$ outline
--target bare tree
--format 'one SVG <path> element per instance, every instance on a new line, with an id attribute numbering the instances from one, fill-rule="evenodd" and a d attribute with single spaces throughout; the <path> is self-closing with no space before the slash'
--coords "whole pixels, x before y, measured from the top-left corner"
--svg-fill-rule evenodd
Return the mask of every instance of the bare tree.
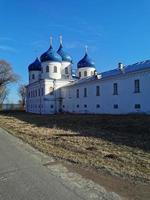
<path id="1" fill-rule="evenodd" d="M 0 60 L 0 104 L 2 104 L 5 99 L 6 98 L 8 94 L 8 90 L 7 87 L 9 84 L 17 81 L 19 77 L 14 73 L 12 69 L 10 64 L 4 60 Z"/>
<path id="2" fill-rule="evenodd" d="M 18 92 L 21 99 L 20 101 L 19 99 L 19 103 L 24 109 L 26 98 L 26 86 L 24 85 L 20 85 L 19 88 Z"/>
<path id="3" fill-rule="evenodd" d="M 0 89 L 0 104 L 2 104 L 8 95 L 8 88 L 7 90 L 6 86 L 1 86 Z"/>

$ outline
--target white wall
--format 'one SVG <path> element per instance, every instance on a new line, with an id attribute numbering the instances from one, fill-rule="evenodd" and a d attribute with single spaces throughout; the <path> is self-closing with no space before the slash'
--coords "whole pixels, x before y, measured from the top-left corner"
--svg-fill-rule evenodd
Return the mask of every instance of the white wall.
<path id="1" fill-rule="evenodd" d="M 54 80 L 50 79 L 46 79 L 35 83 L 28 85 L 27 92 L 26 106 L 26 110 L 27 112 L 43 114 L 53 114 L 59 111 L 60 107 L 59 103 L 60 93 L 59 88 L 70 83 L 70 81 Z M 40 94 L 39 96 L 39 92 L 40 90 Z M 29 98 L 29 94 L 30 92 L 30 96 Z"/>
<path id="2" fill-rule="evenodd" d="M 57 80 L 47 79 L 36 82 L 28 85 L 28 92 L 30 92 L 30 97 L 31 98 L 27 97 L 27 104 L 26 109 L 28 112 L 46 114 L 52 114 L 60 111 L 61 108 L 65 112 L 88 113 L 92 113 L 119 114 L 125 114 L 138 112 L 142 112 L 150 114 L 150 88 L 149 90 L 150 82 L 150 69 L 146 71 L 127 74 L 123 74 L 117 77 L 96 79 L 90 81 L 86 81 L 79 84 L 69 84 L 72 82 L 68 80 Z M 134 93 L 134 82 L 136 79 L 140 79 L 140 93 Z M 42 90 L 43 87 L 43 95 L 31 96 L 31 91 Z M 118 95 L 113 95 L 113 83 L 118 83 Z M 100 86 L 100 96 L 96 96 L 96 86 Z M 55 92 L 51 96 L 50 92 L 50 88 L 54 88 Z M 84 97 L 84 88 L 87 88 L 87 97 Z M 136 110 L 135 104 L 140 104 L 141 108 Z M 79 98 L 76 97 L 76 90 L 79 89 Z M 114 104 L 118 104 L 118 109 L 114 109 Z M 101 107 L 96 108 L 98 104 Z M 87 104 L 87 108 L 83 107 Z M 79 108 L 76 107 L 79 105 Z"/>
<path id="3" fill-rule="evenodd" d="M 26 111 L 28 112 L 37 113 L 42 113 L 42 106 L 43 108 L 42 102 L 42 98 L 41 94 L 42 92 L 42 88 L 44 88 L 44 81 L 42 80 L 35 83 L 31 83 L 33 84 L 28 85 L 27 90 L 26 107 Z M 39 89 L 40 91 L 40 96 L 39 93 Z M 35 92 L 36 90 L 37 92 L 37 93 Z M 30 97 L 29 95 L 30 92 Z"/>
<path id="4" fill-rule="evenodd" d="M 64 107 L 63 110 L 67 112 L 88 113 L 94 113 L 117 114 L 125 114 L 130 113 L 141 112 L 150 113 L 150 93 L 149 89 L 150 81 L 150 71 L 145 72 L 135 73 L 109 79 L 103 79 L 92 81 L 63 88 L 62 90 L 63 98 L 63 103 Z M 140 93 L 134 93 L 134 80 L 140 79 Z M 113 95 L 113 83 L 118 83 L 118 95 Z M 100 96 L 96 96 L 96 87 L 98 84 L 100 87 Z M 79 89 L 80 93 L 80 98 L 76 98 L 76 90 Z M 135 109 L 135 104 L 140 104 L 142 109 Z M 84 88 L 87 88 L 87 97 L 83 96 L 84 92 Z M 114 104 L 118 104 L 118 109 L 114 109 Z M 97 108 L 97 105 L 100 105 L 100 108 Z M 87 108 L 83 107 L 87 104 Z M 79 105 L 79 108 L 76 106 Z"/>

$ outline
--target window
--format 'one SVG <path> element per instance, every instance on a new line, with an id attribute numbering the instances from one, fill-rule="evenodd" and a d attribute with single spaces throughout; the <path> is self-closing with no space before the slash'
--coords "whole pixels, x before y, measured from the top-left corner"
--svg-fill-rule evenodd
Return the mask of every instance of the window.
<path id="1" fill-rule="evenodd" d="M 43 68 L 41 68 L 41 73 L 43 73 Z"/>
<path id="2" fill-rule="evenodd" d="M 134 81 L 134 88 L 135 86 L 134 91 L 135 93 L 139 93 L 140 91 L 140 83 L 139 79 L 138 79 Z"/>
<path id="3" fill-rule="evenodd" d="M 32 79 L 35 79 L 35 75 L 33 73 L 32 75 Z"/>
<path id="4" fill-rule="evenodd" d="M 98 108 L 100 108 L 100 105 L 98 104 L 95 106 Z"/>
<path id="5" fill-rule="evenodd" d="M 50 87 L 49 90 L 50 95 L 53 95 L 54 94 L 54 90 L 53 87 Z"/>
<path id="6" fill-rule="evenodd" d="M 86 78 L 87 75 L 87 71 L 84 71 L 84 75 Z"/>
<path id="7" fill-rule="evenodd" d="M 49 72 L 49 66 L 46 66 L 46 72 Z"/>
<path id="8" fill-rule="evenodd" d="M 40 89 L 38 89 L 38 96 L 40 96 Z"/>
<path id="9" fill-rule="evenodd" d="M 52 108 L 55 106 L 51 105 L 51 109 Z"/>
<path id="10" fill-rule="evenodd" d="M 54 73 L 57 73 L 57 66 L 54 66 Z"/>
<path id="11" fill-rule="evenodd" d="M 75 107 L 79 108 L 79 104 Z"/>
<path id="12" fill-rule="evenodd" d="M 113 95 L 118 95 L 118 85 L 119 84 L 115 83 L 113 85 Z"/>
<path id="13" fill-rule="evenodd" d="M 77 89 L 76 92 L 76 97 L 79 98 L 79 89 Z"/>
<path id="14" fill-rule="evenodd" d="M 96 86 L 96 96 L 100 96 L 100 86 Z"/>
<path id="15" fill-rule="evenodd" d="M 84 97 L 87 97 L 87 88 L 84 88 Z"/>
<path id="16" fill-rule="evenodd" d="M 87 108 L 87 105 L 85 103 L 84 108 Z"/>
<path id="17" fill-rule="evenodd" d="M 65 105 L 63 105 L 63 108 L 65 108 Z"/>
<path id="18" fill-rule="evenodd" d="M 44 89 L 42 87 L 41 92 L 42 97 L 44 94 Z"/>
<path id="19" fill-rule="evenodd" d="M 135 104 L 135 109 L 140 109 L 141 107 L 141 105 L 139 104 Z"/>
<path id="20" fill-rule="evenodd" d="M 118 104 L 114 104 L 114 109 L 118 109 Z"/>
<path id="21" fill-rule="evenodd" d="M 81 76 L 81 72 L 79 72 L 79 79 Z"/>
<path id="22" fill-rule="evenodd" d="M 68 67 L 66 67 L 65 70 L 65 74 L 68 74 Z"/>
<path id="23" fill-rule="evenodd" d="M 72 98 L 71 95 L 71 89 L 68 89 L 68 98 L 71 99 Z"/>

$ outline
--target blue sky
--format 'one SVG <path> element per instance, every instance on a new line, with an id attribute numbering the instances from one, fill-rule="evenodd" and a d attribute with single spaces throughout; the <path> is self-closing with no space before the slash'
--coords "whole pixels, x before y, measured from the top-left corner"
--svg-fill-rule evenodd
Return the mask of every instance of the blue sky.
<path id="1" fill-rule="evenodd" d="M 88 50 L 90 56 L 95 61 L 96 67 L 99 72 L 111 69 L 116 67 L 118 62 L 122 62 L 125 64 L 130 64 L 139 61 L 150 59 L 150 11 L 150 0 L 54 0 L 28 0 L 24 1 L 16 0 L 0 0 L 0 59 L 4 59 L 11 63 L 15 72 L 19 74 L 21 77 L 20 83 L 28 84 L 28 72 L 27 68 L 30 63 L 34 61 L 35 57 L 40 55 L 48 49 L 50 35 L 53 35 L 53 46 L 57 49 L 59 45 L 59 35 L 63 35 L 63 43 L 66 50 L 73 57 L 75 70 L 77 62 L 78 62 L 84 54 L 84 46 L 88 45 L 89 49 Z M 10 87 L 10 93 L 8 102 L 18 102 L 17 89 L 18 85 L 14 85 Z"/>

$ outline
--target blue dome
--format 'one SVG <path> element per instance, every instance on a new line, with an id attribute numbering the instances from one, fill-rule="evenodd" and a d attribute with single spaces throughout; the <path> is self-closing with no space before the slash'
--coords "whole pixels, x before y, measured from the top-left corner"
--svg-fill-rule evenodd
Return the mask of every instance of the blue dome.
<path id="1" fill-rule="evenodd" d="M 31 71 L 41 71 L 41 63 L 37 57 L 36 59 L 33 63 L 28 66 L 28 70 Z"/>
<path id="2" fill-rule="evenodd" d="M 60 62 L 62 61 L 61 57 L 54 51 L 52 46 L 50 46 L 50 48 L 43 54 L 42 54 L 40 58 L 41 62 L 49 61 Z"/>
<path id="3" fill-rule="evenodd" d="M 60 44 L 60 46 L 57 52 L 61 57 L 63 62 L 64 61 L 71 62 L 72 64 L 72 60 L 71 56 L 70 56 L 65 52 L 64 52 L 62 44 Z"/>
<path id="4" fill-rule="evenodd" d="M 85 55 L 78 63 L 77 66 L 78 68 L 89 67 L 95 68 L 95 63 L 91 60 L 93 59 L 89 58 L 88 54 L 86 52 Z"/>

